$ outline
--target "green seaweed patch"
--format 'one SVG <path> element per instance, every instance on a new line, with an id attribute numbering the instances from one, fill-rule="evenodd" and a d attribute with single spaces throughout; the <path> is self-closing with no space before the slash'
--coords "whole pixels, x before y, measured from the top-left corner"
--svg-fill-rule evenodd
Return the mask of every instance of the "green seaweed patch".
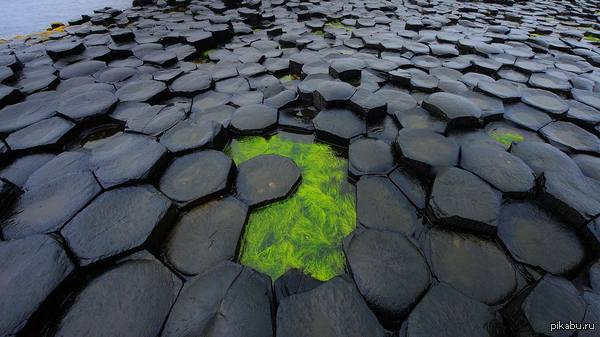
<path id="1" fill-rule="evenodd" d="M 516 143 L 521 142 L 525 140 L 524 136 L 521 135 L 516 133 L 507 132 L 503 132 L 495 130 L 490 132 L 490 136 L 495 140 L 502 144 L 505 148 L 509 148 L 510 147 L 512 143 Z"/>
<path id="2" fill-rule="evenodd" d="M 210 59 L 209 58 L 210 53 L 211 53 L 217 50 L 218 49 L 210 49 L 202 52 L 198 58 L 192 61 L 194 63 L 202 64 L 203 63 L 208 63 Z"/>
<path id="3" fill-rule="evenodd" d="M 302 171 L 302 182 L 295 193 L 287 199 L 252 211 L 241 242 L 239 259 L 241 263 L 268 274 L 274 280 L 293 267 L 299 269 L 319 280 L 328 280 L 344 272 L 345 260 L 342 248 L 342 240 L 356 228 L 355 192 L 347 180 L 347 161 L 337 156 L 333 148 L 325 144 L 309 142 L 300 142 L 281 135 L 276 135 L 268 139 L 260 137 L 250 137 L 232 141 L 225 150 L 238 165 L 249 159 L 262 154 L 275 154 L 291 158 Z"/>
<path id="4" fill-rule="evenodd" d="M 299 80 L 301 78 L 298 75 L 294 74 L 288 74 L 283 76 L 279 79 L 283 82 L 287 82 L 295 80 Z"/>
<path id="5" fill-rule="evenodd" d="M 600 38 L 593 36 L 589 35 L 585 35 L 584 38 L 586 41 L 594 43 L 600 43 Z"/>
<path id="6" fill-rule="evenodd" d="M 323 30 L 316 30 L 311 33 L 315 34 L 313 35 L 324 36 L 324 34 L 325 34 Z"/>
<path id="7" fill-rule="evenodd" d="M 341 29 L 343 29 L 347 31 L 351 31 L 354 29 L 350 27 L 347 27 L 337 20 L 333 20 L 335 21 L 331 21 L 325 24 L 326 27 Z"/>

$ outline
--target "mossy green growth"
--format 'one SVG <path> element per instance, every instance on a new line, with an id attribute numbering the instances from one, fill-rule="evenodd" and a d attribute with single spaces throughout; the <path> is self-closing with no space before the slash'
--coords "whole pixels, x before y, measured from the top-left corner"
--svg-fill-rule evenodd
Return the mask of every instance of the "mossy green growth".
<path id="1" fill-rule="evenodd" d="M 344 272 L 345 260 L 342 250 L 342 240 L 355 229 L 356 221 L 355 195 L 347 179 L 347 161 L 337 156 L 334 150 L 328 145 L 310 142 L 300 142 L 281 135 L 275 135 L 268 139 L 260 137 L 250 137 L 232 141 L 225 150 L 238 165 L 247 160 L 261 154 L 275 154 L 291 158 L 302 171 L 302 181 L 297 190 L 290 198 L 252 211 L 242 239 L 239 259 L 241 263 L 268 274 L 274 280 L 290 269 L 297 268 L 319 280 L 326 281 Z"/>
<path id="2" fill-rule="evenodd" d="M 288 74 L 283 76 L 279 79 L 283 82 L 287 82 L 295 80 L 299 80 L 301 78 L 298 75 L 294 74 Z"/>
<path id="3" fill-rule="evenodd" d="M 500 143 L 506 148 L 510 147 L 512 143 L 516 143 L 521 142 L 526 139 L 521 135 L 516 133 L 506 132 L 497 131 L 493 131 L 489 133 L 491 137 Z"/>
<path id="4" fill-rule="evenodd" d="M 600 38 L 593 36 L 588 35 L 584 36 L 584 38 L 587 42 L 588 41 L 594 43 L 600 43 Z"/>

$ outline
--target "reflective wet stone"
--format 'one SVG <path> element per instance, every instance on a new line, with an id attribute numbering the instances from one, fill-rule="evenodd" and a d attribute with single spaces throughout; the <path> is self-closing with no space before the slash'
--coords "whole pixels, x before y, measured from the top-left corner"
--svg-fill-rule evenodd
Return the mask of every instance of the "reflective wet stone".
<path id="1" fill-rule="evenodd" d="M 32 154 L 18 158 L 11 163 L 0 170 L 0 177 L 1 177 L 11 182 L 19 187 L 22 187 L 30 176 L 33 173 L 45 164 L 55 158 L 55 155 L 46 153 L 39 154 Z"/>
<path id="2" fill-rule="evenodd" d="M 313 95 L 313 104 L 318 109 L 324 109 L 342 106 L 347 104 L 355 91 L 354 87 L 351 85 L 341 81 L 327 81 L 318 85 Z"/>
<path id="3" fill-rule="evenodd" d="M 308 336 L 320 336 L 325 335 L 333 337 L 384 337 L 384 331 L 374 315 L 367 306 L 354 285 L 341 277 L 337 277 L 310 291 L 284 298 L 278 307 L 276 319 L 276 335 L 293 337 Z"/>
<path id="4" fill-rule="evenodd" d="M 366 133 L 366 125 L 365 121 L 356 116 L 352 111 L 343 109 L 327 109 L 319 112 L 313 121 L 317 138 L 336 145 L 345 146 L 349 145 L 350 139 L 360 135 Z"/>
<path id="5" fill-rule="evenodd" d="M 349 161 L 349 171 L 350 175 L 356 177 L 367 174 L 387 174 L 394 166 L 394 158 L 391 146 L 388 144 L 380 140 L 368 138 L 358 138 L 350 144 L 348 153 Z"/>
<path id="6" fill-rule="evenodd" d="M 170 165 L 161 177 L 159 185 L 161 191 L 179 204 L 186 206 L 211 199 L 223 194 L 229 186 L 232 172 L 234 168 L 233 161 L 223 153 L 215 150 L 207 150 L 205 151 L 197 152 L 176 158 Z"/>
<path id="7" fill-rule="evenodd" d="M 484 233 L 495 233 L 501 198 L 500 193 L 492 188 L 484 181 L 473 174 L 457 168 L 446 168 L 437 174 L 432 189 L 428 204 L 428 212 L 433 218 L 435 222 L 449 226 L 454 226 Z"/>
<path id="8" fill-rule="evenodd" d="M 60 78 L 65 80 L 71 78 L 84 76 L 91 75 L 106 67 L 106 63 L 101 61 L 82 61 L 80 62 L 74 63 L 67 66 L 60 70 L 59 74 Z"/>
<path id="9" fill-rule="evenodd" d="M 61 234 L 65 239 L 81 265 L 87 265 L 100 260 L 105 259 L 138 247 L 155 238 L 151 238 L 152 234 L 163 232 L 166 220 L 172 202 L 154 188 L 149 186 L 137 186 L 117 189 L 106 192 L 94 199 L 91 204 L 80 212 L 61 230 Z"/>
<path id="10" fill-rule="evenodd" d="M 504 114 L 505 119 L 517 125 L 533 131 L 537 131 L 549 123 L 553 121 L 553 120 L 547 113 L 523 103 L 512 104 L 507 105 Z"/>
<path id="11" fill-rule="evenodd" d="M 6 106 L 0 110 L 0 132 L 7 133 L 18 130 L 47 118 L 52 117 L 56 113 L 58 106 L 58 102 L 54 101 L 49 101 L 42 99 L 30 99 L 17 104 Z"/>
<path id="12" fill-rule="evenodd" d="M 594 179 L 600 181 L 600 158 L 593 156 L 582 154 L 578 154 L 571 157 L 579 167 L 584 175 Z"/>
<path id="13" fill-rule="evenodd" d="M 172 309 L 161 336 L 182 337 L 190 334 L 201 334 L 208 330 L 215 336 L 228 336 L 269 337 L 273 336 L 271 283 L 268 277 L 244 266 L 228 262 L 220 264 L 203 274 L 191 279 L 186 283 Z"/>
<path id="14" fill-rule="evenodd" d="M 236 185 L 237 197 L 251 207 L 260 207 L 272 202 L 286 198 L 290 195 L 301 181 L 301 174 L 300 170 L 292 160 L 288 158 L 275 155 L 260 155 L 240 164 L 238 171 Z"/>
<path id="15" fill-rule="evenodd" d="M 211 88 L 212 84 L 212 78 L 208 75 L 203 72 L 199 71 L 195 71 L 184 75 L 176 79 L 169 87 L 170 90 L 173 94 L 181 96 L 192 97 Z"/>
<path id="16" fill-rule="evenodd" d="M 569 106 L 558 96 L 548 91 L 537 89 L 528 89 L 522 91 L 522 95 L 521 100 L 525 103 L 539 109 L 547 112 L 554 115 L 561 115 L 567 112 Z"/>
<path id="17" fill-rule="evenodd" d="M 541 142 L 524 141 L 512 145 L 511 149 L 511 153 L 523 160 L 534 172 L 536 176 L 540 176 L 545 172 L 557 171 L 567 175 L 580 172 L 575 162 L 567 155 L 563 152 L 549 144 Z"/>
<path id="18" fill-rule="evenodd" d="M 169 263 L 182 273 L 189 275 L 201 274 L 223 261 L 234 260 L 239 240 L 248 215 L 248 207 L 233 197 L 223 199 L 213 201 L 194 208 L 184 215 L 174 227 L 167 240 L 164 250 L 165 256 Z"/>
<path id="19" fill-rule="evenodd" d="M 583 243 L 574 229 L 570 228 L 550 213 L 532 202 L 525 201 L 509 203 L 503 206 L 499 217 L 498 236 L 515 260 L 547 271 L 554 274 L 565 274 L 575 269 L 583 261 L 585 254 Z M 531 245 L 531 241 L 537 244 Z"/>
<path id="20" fill-rule="evenodd" d="M 233 130 L 241 134 L 262 134 L 273 128 L 276 124 L 278 115 L 277 109 L 263 104 L 251 104 L 239 108 L 233 113 L 230 126 Z"/>
<path id="21" fill-rule="evenodd" d="M 152 138 L 136 134 L 125 133 L 112 136 L 99 146 L 94 148 L 91 154 L 90 165 L 92 170 L 103 187 L 107 188 L 131 182 L 136 182 L 146 180 L 155 176 L 157 172 L 163 165 L 166 158 L 166 149 Z"/>
<path id="22" fill-rule="evenodd" d="M 185 118 L 186 114 L 184 109 L 174 105 L 166 106 L 159 106 L 161 105 L 149 107 L 144 109 L 139 109 L 140 113 L 131 116 L 127 120 L 126 129 L 129 130 L 141 133 L 155 136 L 160 134 L 169 129 Z"/>
<path id="23" fill-rule="evenodd" d="M 389 232 L 366 229 L 355 233 L 345 244 L 345 253 L 359 291 L 380 319 L 390 325 L 397 325 L 400 319 L 427 289 L 431 279 L 429 268 L 423 256 L 416 246 L 400 233 Z M 376 271 L 386 269 L 386 273 L 382 275 Z"/>
<path id="24" fill-rule="evenodd" d="M 460 127 L 466 127 L 475 126 L 478 122 L 478 118 L 482 117 L 482 112 L 480 108 L 468 99 L 451 93 L 434 93 L 426 98 L 423 102 L 422 106 L 429 111 L 449 121 L 449 125 Z"/>
<path id="25" fill-rule="evenodd" d="M 4 295 L 0 298 L 0 307 L 4 313 L 0 319 L 0 333 L 7 336 L 15 334 L 26 325 L 31 316 L 39 307 L 50 293 L 70 274 L 74 267 L 63 247 L 55 238 L 45 235 L 36 235 L 26 238 L 4 242 L 0 242 L 0 262 L 3 272 L 0 276 L 0 289 Z"/>

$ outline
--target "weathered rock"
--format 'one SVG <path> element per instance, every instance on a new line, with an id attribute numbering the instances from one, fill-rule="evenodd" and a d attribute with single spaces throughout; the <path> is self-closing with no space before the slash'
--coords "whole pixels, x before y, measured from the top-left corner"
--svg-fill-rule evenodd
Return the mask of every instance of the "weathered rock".
<path id="1" fill-rule="evenodd" d="M 351 85 L 341 81 L 325 81 L 317 86 L 313 96 L 313 103 L 317 109 L 321 110 L 344 106 L 349 103 L 350 99 L 355 91 L 354 87 Z"/>
<path id="2" fill-rule="evenodd" d="M 202 335 L 206 333 L 216 337 L 273 337 L 272 312 L 272 297 L 270 280 L 265 276 L 251 269 L 227 261 L 188 281 L 183 288 L 166 322 L 162 337 L 180 337 L 192 335 Z"/>
<path id="3" fill-rule="evenodd" d="M 105 259 L 138 247 L 151 239 L 152 234 L 160 233 L 168 223 L 164 223 L 172 202 L 151 186 L 137 186 L 116 189 L 104 193 L 99 196 L 88 206 L 80 212 L 61 230 L 61 234 L 78 259 L 80 265 L 87 265 L 100 260 Z"/>
<path id="4" fill-rule="evenodd" d="M 549 140 L 551 144 L 565 151 L 573 152 L 577 152 L 600 153 L 600 139 L 593 134 L 571 123 L 562 121 L 557 121 L 550 123 L 540 129 L 540 133 Z"/>
<path id="5" fill-rule="evenodd" d="M 31 316 L 48 296 L 73 270 L 73 265 L 64 249 L 53 237 L 44 235 L 35 235 L 27 238 L 5 242 L 0 242 L 0 266 L 3 271 L 0 275 L 0 290 L 3 294 L 0 298 L 0 308 L 3 313 L 0 317 L 0 334 L 7 336 L 16 334 L 27 322 Z"/>
<path id="6" fill-rule="evenodd" d="M 143 181 L 151 178 L 155 176 L 158 170 L 164 163 L 166 156 L 166 149 L 152 138 L 140 135 L 127 133 L 114 135 L 96 148 L 91 151 L 90 166 L 100 183 L 104 188 L 108 188 L 127 183 Z"/>
<path id="7" fill-rule="evenodd" d="M 461 158 L 460 163 L 461 167 L 475 174 L 489 183 L 497 189 L 506 194 L 513 195 L 526 194 L 532 192 L 535 185 L 535 178 L 531 169 L 519 158 L 495 146 L 479 145 L 468 145 L 461 148 Z"/>
<path id="8" fill-rule="evenodd" d="M 60 103 L 58 110 L 59 113 L 73 120 L 80 120 L 87 118 L 100 116 L 108 114 L 118 101 L 116 96 L 110 92 L 102 90 L 97 90 L 93 91 L 88 91 L 68 97 L 63 98 Z"/>
<path id="9" fill-rule="evenodd" d="M 378 316 L 380 320 L 391 325 L 397 324 L 428 288 L 431 278 L 429 268 L 422 254 L 409 240 L 399 233 L 367 229 L 357 231 L 345 245 L 344 249 L 349 266 L 359 291 Z"/>
<path id="10" fill-rule="evenodd" d="M 293 268 L 287 271 L 274 282 L 273 287 L 273 292 L 278 305 L 284 298 L 309 291 L 321 285 L 323 283 L 305 274 L 301 270 Z"/>
<path id="11" fill-rule="evenodd" d="M 500 193 L 492 188 L 481 179 L 469 172 L 456 168 L 447 168 L 440 171 L 436 177 L 433 185 L 428 205 L 428 212 L 433 218 L 435 222 L 451 226 L 455 226 L 479 232 L 494 233 L 496 229 L 501 197 Z"/>
<path id="12" fill-rule="evenodd" d="M 563 337 L 572 336 L 572 331 L 558 329 L 551 332 L 551 325 L 558 321 L 566 323 L 569 322 L 582 322 L 586 309 L 586 305 L 583 299 L 579 295 L 576 288 L 569 281 L 565 279 L 548 275 L 541 279 L 522 304 L 521 307 L 526 318 L 533 331 L 537 334 L 542 334 L 554 337 Z"/>
<path id="13" fill-rule="evenodd" d="M 254 135 L 266 133 L 276 126 L 278 115 L 277 109 L 264 104 L 251 104 L 238 108 L 233 114 L 231 118 L 230 126 L 234 131 L 243 135 Z"/>
<path id="14" fill-rule="evenodd" d="M 167 89 L 166 85 L 162 82 L 150 80 L 141 80 L 137 81 L 129 82 L 118 90 L 117 89 L 116 95 L 119 100 L 123 102 L 156 102 L 165 96 Z"/>
<path id="15" fill-rule="evenodd" d="M 491 308 L 477 301 L 470 299 L 447 285 L 441 283 L 432 287 L 409 315 L 400 333 L 402 337 L 432 336 L 447 337 L 461 336 L 496 337 L 503 336 L 502 326 Z"/>
<path id="16" fill-rule="evenodd" d="M 159 187 L 162 192 L 182 206 L 186 206 L 205 201 L 223 194 L 228 189 L 234 168 L 234 164 L 232 160 L 222 152 L 213 150 L 204 150 L 206 151 L 197 152 L 177 158 L 173 161 L 160 179 Z"/>
<path id="17" fill-rule="evenodd" d="M 402 160 L 415 169 L 425 174 L 434 175 L 441 168 L 458 165 L 459 155 L 459 146 L 453 139 L 445 137 L 435 132 L 424 129 L 410 129 L 406 128 L 399 131 L 395 141 L 395 148 Z"/>
<path id="18" fill-rule="evenodd" d="M 27 189 L 19 199 L 10 215 L 2 224 L 2 231 L 5 238 L 10 239 L 15 239 L 39 233 L 50 233 L 58 230 L 100 192 L 101 189 L 94 177 L 89 171 L 68 174 Z"/>
<path id="19" fill-rule="evenodd" d="M 503 206 L 499 218 L 498 235 L 515 260 L 532 266 L 541 268 L 553 274 L 564 274 L 576 269 L 585 257 L 584 245 L 574 230 L 566 226 L 548 212 L 531 202 L 514 202 Z"/>
<path id="20" fill-rule="evenodd" d="M 291 159 L 275 155 L 259 155 L 239 165 L 236 183 L 237 197 L 251 207 L 260 207 L 272 202 L 286 198 L 290 195 L 301 181 L 301 171 Z"/>
<path id="21" fill-rule="evenodd" d="M 238 245 L 248 214 L 248 207 L 233 197 L 227 198 L 213 201 L 194 208 L 184 215 L 175 226 L 168 237 L 164 250 L 164 254 L 169 263 L 182 273 L 189 275 L 201 274 L 223 261 L 234 260 Z"/>
<path id="22" fill-rule="evenodd" d="M 340 277 L 337 277 L 310 291 L 284 298 L 277 309 L 276 336 L 296 337 L 315 336 L 346 337 L 384 337 L 384 331 L 378 322 L 375 316 L 369 309 L 352 283 Z"/>
<path id="23" fill-rule="evenodd" d="M 51 118 L 40 121 L 11 134 L 6 138 L 6 142 L 13 151 L 24 150 L 45 147 L 51 147 L 61 143 L 69 131 L 73 129 L 76 124 L 59 117 L 51 117 Z"/>
<path id="24" fill-rule="evenodd" d="M 576 163 L 567 155 L 558 149 L 549 144 L 540 142 L 524 141 L 513 145 L 511 148 L 511 153 L 518 157 L 530 167 L 537 176 L 541 176 L 544 172 L 556 171 L 565 174 L 575 174 L 580 171 Z"/>
<path id="25" fill-rule="evenodd" d="M 187 119 L 178 123 L 173 127 L 164 133 L 159 141 L 171 152 L 178 153 L 195 150 L 204 147 L 214 147 L 219 145 L 223 145 L 226 141 L 225 131 L 220 123 L 210 120 L 199 123 L 195 120 L 191 119 Z"/>
<path id="26" fill-rule="evenodd" d="M 422 106 L 433 114 L 437 115 L 446 120 L 448 120 L 449 125 L 455 127 L 470 127 L 477 126 L 478 120 L 483 114 L 480 108 L 468 99 L 455 94 L 447 93 L 434 93 L 426 98 L 423 102 Z"/>
<path id="27" fill-rule="evenodd" d="M 391 146 L 383 141 L 370 138 L 359 138 L 350 143 L 349 149 L 348 151 L 349 169 L 349 174 L 354 177 L 360 177 L 361 175 L 376 174 L 380 174 L 385 175 L 394 168 L 394 158 Z"/>
<path id="28" fill-rule="evenodd" d="M 49 101 L 42 99 L 28 99 L 23 102 L 5 107 L 0 110 L 0 133 L 9 133 L 18 130 L 47 118 L 54 116 L 57 110 L 58 105 L 56 101 Z"/>
<path id="29" fill-rule="evenodd" d="M 516 289 L 517 284 L 516 271 L 511 261 L 499 247 L 494 243 L 469 234 L 460 234 L 438 229 L 434 229 L 429 232 L 425 253 L 432 267 L 432 272 L 440 281 L 449 285 L 464 294 L 478 301 L 491 305 L 499 304 L 508 298 Z"/>
<path id="30" fill-rule="evenodd" d="M 389 179 L 385 177 L 372 177 L 364 176 L 356 183 L 357 191 L 357 216 L 359 223 L 368 228 L 372 229 L 394 231 L 402 233 L 409 236 L 415 231 L 417 224 L 417 218 L 416 211 L 407 199 Z"/>
<path id="31" fill-rule="evenodd" d="M 181 281 L 158 261 L 152 258 L 139 259 L 133 258 L 119 264 L 93 279 L 88 283 L 74 299 L 73 303 L 64 314 L 59 323 L 55 336 L 96 336 L 100 337 L 119 336 L 144 337 L 151 336 L 158 336 L 181 287 Z"/>
<path id="32" fill-rule="evenodd" d="M 55 157 L 55 155 L 41 153 L 43 154 L 34 154 L 18 158 L 9 165 L 3 168 L 0 172 L 0 177 L 8 180 L 19 187 L 23 187 L 28 178 L 37 170 Z"/>
<path id="33" fill-rule="evenodd" d="M 600 181 L 600 158 L 588 155 L 582 154 L 578 154 L 571 157 L 579 167 L 584 175 L 594 179 Z"/>
<path id="34" fill-rule="evenodd" d="M 313 121 L 317 138 L 321 140 L 335 145 L 348 146 L 351 139 L 360 135 L 366 133 L 366 123 L 349 110 L 341 109 L 333 109 L 331 110 L 324 110 L 320 111 Z"/>

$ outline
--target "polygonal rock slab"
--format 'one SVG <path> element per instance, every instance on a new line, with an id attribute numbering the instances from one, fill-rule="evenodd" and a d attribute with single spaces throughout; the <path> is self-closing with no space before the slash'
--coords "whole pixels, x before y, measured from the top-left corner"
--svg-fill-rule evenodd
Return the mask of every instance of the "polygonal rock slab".
<path id="1" fill-rule="evenodd" d="M 155 171 L 162 166 L 165 159 L 167 150 L 153 138 L 137 134 L 125 133 L 113 136 L 105 142 L 92 150 L 90 165 L 96 176 L 103 187 L 107 188 L 134 181 L 141 181 L 153 177 L 156 173 Z"/>
<path id="2" fill-rule="evenodd" d="M 344 146 L 348 146 L 350 139 L 366 133 L 366 123 L 351 111 L 343 109 L 335 109 L 331 110 L 324 110 L 320 111 L 313 121 L 317 138 L 323 141 L 337 145 Z"/>
<path id="3" fill-rule="evenodd" d="M 583 173 L 585 175 L 596 180 L 600 181 L 600 158 L 598 157 L 583 154 L 579 154 L 572 157 L 572 158 L 579 167 Z"/>
<path id="4" fill-rule="evenodd" d="M 4 178 L 19 187 L 23 187 L 30 175 L 55 157 L 53 154 L 42 153 L 40 154 L 34 154 L 18 158 L 9 165 L 0 170 L 0 177 Z"/>
<path id="5" fill-rule="evenodd" d="M 297 294 L 309 291 L 317 287 L 323 283 L 305 274 L 300 269 L 292 268 L 287 271 L 274 282 L 273 286 L 273 290 L 276 302 L 279 303 L 285 298 Z"/>
<path id="6" fill-rule="evenodd" d="M 585 255 L 583 243 L 575 231 L 562 223 L 555 217 L 532 202 L 515 202 L 503 206 L 500 214 L 498 226 L 498 235 L 515 260 L 532 266 L 541 268 L 553 274 L 564 274 L 576 269 L 584 259 Z"/>
<path id="7" fill-rule="evenodd" d="M 237 197 L 251 207 L 259 207 L 275 201 L 283 199 L 289 196 L 300 182 L 301 178 L 301 171 L 291 159 L 276 155 L 259 155 L 239 165 L 236 183 Z"/>
<path id="8" fill-rule="evenodd" d="M 111 92 L 103 90 L 93 90 L 84 92 L 71 96 L 62 98 L 58 110 L 59 113 L 71 119 L 76 120 L 104 115 L 108 113 L 115 106 L 118 101 L 117 97 Z"/>
<path id="9" fill-rule="evenodd" d="M 223 261 L 232 260 L 235 256 L 238 244 L 248 213 L 248 207 L 237 199 L 229 197 L 227 198 L 213 201 L 194 208 L 184 215 L 175 226 L 169 235 L 164 250 L 164 254 L 169 263 L 182 273 L 189 275 L 201 274 Z"/>
<path id="10" fill-rule="evenodd" d="M 405 237 L 399 233 L 367 229 L 357 231 L 344 246 L 344 250 L 359 291 L 381 320 L 389 324 L 399 323 L 399 321 L 419 299 L 429 286 L 431 278 L 430 271 L 425 259 L 419 250 Z"/>
<path id="11" fill-rule="evenodd" d="M 570 174 L 553 171 L 551 172 L 545 172 L 542 182 L 540 197 L 542 201 L 547 207 L 556 211 L 564 220 L 577 226 L 582 225 L 600 214 L 600 182 L 585 176 L 579 172 L 574 172 Z"/>
<path id="12" fill-rule="evenodd" d="M 59 75 L 61 79 L 71 79 L 69 78 L 88 76 L 93 74 L 97 72 L 106 67 L 106 63 L 101 61 L 90 60 L 92 61 L 82 61 L 71 64 L 61 69 Z"/>
<path id="13" fill-rule="evenodd" d="M 84 287 L 64 314 L 58 325 L 56 336 L 81 336 L 82 331 L 93 331 L 93 335 L 99 337 L 129 336 L 138 337 L 158 336 L 171 307 L 175 301 L 181 287 L 182 283 L 173 273 L 154 258 L 143 258 L 126 260 L 93 279 Z"/>
<path id="14" fill-rule="evenodd" d="M 229 262 L 225 262 L 186 282 L 166 322 L 162 336 L 169 337 L 203 336 L 207 333 L 216 337 L 273 337 L 271 281 L 268 277 L 249 268 Z"/>
<path id="15" fill-rule="evenodd" d="M 310 291 L 284 298 L 277 309 L 276 335 L 290 337 L 322 336 L 335 337 L 384 337 L 384 331 L 374 315 L 370 310 L 352 283 L 340 277 L 337 277 Z"/>
<path id="16" fill-rule="evenodd" d="M 324 81 L 317 86 L 313 96 L 313 103 L 316 108 L 320 110 L 324 109 L 328 109 L 341 106 L 348 104 L 356 89 L 350 84 L 340 81 Z"/>
<path id="17" fill-rule="evenodd" d="M 278 110 L 272 107 L 264 104 L 251 104 L 238 108 L 233 114 L 231 119 L 230 126 L 233 130 L 241 134 L 248 135 L 257 135 L 262 134 L 270 130 L 276 125 L 278 117 Z"/>
<path id="18" fill-rule="evenodd" d="M 434 228 L 428 235 L 429 240 L 425 252 L 432 267 L 432 271 L 440 281 L 446 283 L 462 293 L 467 295 L 474 299 L 489 305 L 494 305 L 503 302 L 515 291 L 517 286 L 516 271 L 511 261 L 501 249 L 494 243 L 469 234 L 461 234 Z"/>
<path id="19" fill-rule="evenodd" d="M 57 104 L 41 99 L 32 99 L 16 104 L 7 106 L 0 110 L 0 133 L 8 133 L 22 128 L 53 116 L 56 112 Z"/>
<path id="20" fill-rule="evenodd" d="M 399 232 L 409 236 L 414 232 L 417 224 L 417 216 L 416 211 L 407 199 L 397 187 L 387 177 L 363 177 L 356 183 L 357 193 L 357 216 L 359 223 L 368 228 L 380 230 L 386 230 Z"/>
<path id="21" fill-rule="evenodd" d="M 164 96 L 167 89 L 166 85 L 162 82 L 151 80 L 141 80 L 130 82 L 117 90 L 116 95 L 121 102 L 153 102 L 158 100 Z"/>
<path id="22" fill-rule="evenodd" d="M 570 322 L 577 323 L 582 321 L 586 311 L 586 303 L 579 295 L 577 289 L 568 280 L 550 275 L 546 275 L 541 279 L 522 304 L 521 308 L 529 324 L 535 333 L 555 337 L 565 337 L 572 336 L 572 331 L 559 329 L 551 331 L 552 324 L 558 321 L 566 323 Z"/>
<path id="23" fill-rule="evenodd" d="M 11 134 L 6 138 L 6 142 L 13 151 L 44 147 L 48 147 L 56 145 L 62 141 L 67 133 L 72 130 L 75 124 L 62 118 L 56 116 L 38 122 Z"/>
<path id="24" fill-rule="evenodd" d="M 417 209 L 424 209 L 426 205 L 427 197 L 426 185 L 415 175 L 410 172 L 403 167 L 399 167 L 389 174 L 389 178 L 402 192 Z"/>
<path id="25" fill-rule="evenodd" d="M 3 313 L 0 317 L 0 334 L 4 336 L 16 334 L 27 322 L 31 315 L 54 289 L 68 276 L 73 269 L 73 265 L 63 248 L 52 236 L 40 235 L 35 235 L 27 238 L 5 242 L 0 242 L 0 267 L 2 271 L 0 275 L 0 292 L 4 295 L 0 296 L 0 309 Z"/>
<path id="26" fill-rule="evenodd" d="M 461 167 L 475 174 L 489 183 L 503 193 L 517 195 L 530 193 L 533 189 L 535 185 L 535 178 L 531 169 L 519 158 L 511 154 L 496 146 L 482 145 L 466 145 L 461 148 Z"/>
<path id="27" fill-rule="evenodd" d="M 178 123 L 162 135 L 160 141 L 171 153 L 179 153 L 205 147 L 211 147 L 225 142 L 225 131 L 220 123 L 210 120 L 199 122 L 193 119 L 188 119 Z"/>
<path id="28" fill-rule="evenodd" d="M 27 189 L 17 202 L 12 213 L 2 224 L 2 231 L 5 239 L 15 239 L 38 233 L 46 233 L 57 231 L 92 199 L 99 193 L 101 189 L 91 172 L 84 171 L 65 175 Z"/>
<path id="29" fill-rule="evenodd" d="M 233 161 L 228 156 L 221 152 L 212 150 L 207 150 L 186 155 L 175 159 L 170 165 L 161 178 L 159 185 L 162 192 L 181 205 L 187 206 L 192 203 L 201 202 L 223 194 L 228 187 L 234 167 Z"/>
<path id="30" fill-rule="evenodd" d="M 350 144 L 348 152 L 349 172 L 352 177 L 356 178 L 362 175 L 375 174 L 386 175 L 394 166 L 394 158 L 391 146 L 383 141 L 371 138 L 358 138 Z"/>
<path id="31" fill-rule="evenodd" d="M 500 337 L 504 336 L 502 327 L 493 310 L 486 305 L 471 299 L 448 286 L 443 283 L 439 283 L 431 288 L 410 314 L 404 324 L 405 332 L 401 337 L 418 337 L 425 336 L 448 337 L 464 336 L 493 337 Z"/>
<path id="32" fill-rule="evenodd" d="M 170 91 L 174 94 L 178 96 L 192 97 L 211 88 L 212 82 L 212 78 L 204 72 L 200 71 L 191 72 L 176 79 L 170 86 Z"/>
<path id="33" fill-rule="evenodd" d="M 550 143 L 559 148 L 565 151 L 572 152 L 577 152 L 600 153 L 600 139 L 593 134 L 578 126 L 572 123 L 561 121 L 556 121 L 548 124 L 540 129 L 540 133 L 549 140 Z"/>
<path id="34" fill-rule="evenodd" d="M 399 131 L 394 144 L 396 149 L 402 160 L 406 162 L 418 171 L 428 174 L 433 174 L 440 169 L 445 167 L 457 165 L 459 158 L 459 145 L 452 139 L 444 136 L 432 131 L 424 129 L 414 129 L 406 128 Z"/>
<path id="35" fill-rule="evenodd" d="M 432 189 L 428 207 L 428 212 L 436 222 L 447 225 L 460 227 L 480 232 L 495 233 L 501 198 L 501 194 L 490 187 L 487 183 L 471 173 L 457 168 L 447 168 L 440 171 L 436 177 Z"/>
<path id="36" fill-rule="evenodd" d="M 89 171 L 89 154 L 85 152 L 74 152 L 68 151 L 60 154 L 53 158 L 37 169 L 29 176 L 24 185 L 24 189 L 29 190 L 36 186 L 45 184 L 47 182 L 68 174 Z"/>
<path id="37" fill-rule="evenodd" d="M 478 120 L 482 115 L 483 113 L 480 108 L 467 98 L 455 94 L 442 92 L 438 93 L 435 93 L 427 97 L 423 102 L 422 106 L 430 112 L 443 118 L 449 121 L 449 125 L 459 127 L 470 127 L 477 126 Z"/>
<path id="38" fill-rule="evenodd" d="M 579 170 L 577 164 L 567 155 L 555 147 L 547 143 L 530 141 L 524 141 L 511 145 L 511 153 L 518 157 L 530 167 L 538 177 L 544 173 L 544 172 L 555 171 L 568 175 L 577 173 Z"/>
<path id="39" fill-rule="evenodd" d="M 153 232 L 160 232 L 160 225 L 167 216 L 171 205 L 171 201 L 151 186 L 137 186 L 117 189 L 106 192 L 97 197 L 92 203 L 80 212 L 62 229 L 61 234 L 66 240 L 70 248 L 75 254 L 81 266 L 114 256 L 121 253 L 138 247 L 148 241 Z"/>

